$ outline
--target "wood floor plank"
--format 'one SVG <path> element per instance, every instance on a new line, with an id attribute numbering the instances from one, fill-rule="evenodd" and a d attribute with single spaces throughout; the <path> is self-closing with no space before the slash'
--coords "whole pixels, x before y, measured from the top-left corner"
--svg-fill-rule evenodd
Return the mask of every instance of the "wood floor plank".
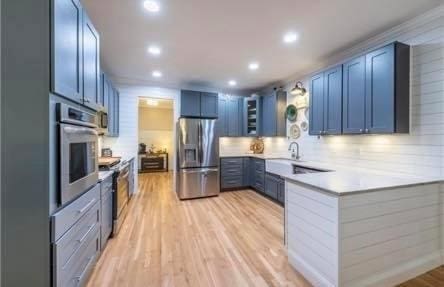
<path id="1" fill-rule="evenodd" d="M 285 248 L 283 244 L 283 208 L 250 190 L 223 193 L 218 197 L 185 201 L 178 200 L 173 190 L 172 173 L 160 173 L 139 175 L 139 193 L 133 197 L 129 205 L 128 215 L 118 236 L 110 240 L 104 252 L 98 262 L 88 283 L 88 287 L 163 286 L 181 287 L 272 286 L 288 286 L 303 287 L 311 285 L 288 264 Z"/>

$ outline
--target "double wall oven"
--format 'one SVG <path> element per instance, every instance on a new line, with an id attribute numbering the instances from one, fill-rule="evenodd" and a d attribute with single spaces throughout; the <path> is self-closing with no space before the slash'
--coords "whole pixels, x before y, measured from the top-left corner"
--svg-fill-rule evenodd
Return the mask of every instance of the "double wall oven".
<path id="1" fill-rule="evenodd" d="M 73 107 L 62 103 L 57 103 L 57 113 L 59 136 L 59 159 L 60 181 L 59 204 L 64 205 L 81 195 L 98 182 L 98 132 L 96 131 L 97 125 L 97 116 Z"/>

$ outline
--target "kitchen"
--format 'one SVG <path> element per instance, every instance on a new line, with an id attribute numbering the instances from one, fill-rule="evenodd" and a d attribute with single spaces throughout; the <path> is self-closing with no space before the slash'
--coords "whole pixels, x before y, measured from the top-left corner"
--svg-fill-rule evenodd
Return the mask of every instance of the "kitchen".
<path id="1" fill-rule="evenodd" d="M 214 3 L 198 1 L 176 3 L 172 1 L 4 0 L 1 5 L 2 25 L 2 117 L 1 286 L 398 286 L 444 286 L 442 204 L 444 165 L 443 133 L 444 65 L 444 7 L 439 0 L 403 1 L 283 1 L 278 5 L 253 1 Z M 172 148 L 168 148 L 172 171 L 141 174 L 139 115 L 140 99 L 148 98 L 170 102 L 173 121 L 172 134 L 176 137 Z M 332 17 L 331 11 L 339 11 L 344 15 Z"/>

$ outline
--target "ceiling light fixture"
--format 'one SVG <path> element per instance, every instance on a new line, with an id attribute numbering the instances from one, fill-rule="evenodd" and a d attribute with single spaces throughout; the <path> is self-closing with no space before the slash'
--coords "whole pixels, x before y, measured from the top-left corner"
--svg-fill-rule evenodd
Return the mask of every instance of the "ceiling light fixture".
<path id="1" fill-rule="evenodd" d="M 290 32 L 286 33 L 283 37 L 283 42 L 287 44 L 293 43 L 297 41 L 299 37 L 299 35 L 297 33 L 293 32 Z"/>
<path id="2" fill-rule="evenodd" d="M 158 71 L 153 71 L 152 74 L 153 77 L 157 78 L 161 78 L 163 76 L 162 72 Z"/>
<path id="3" fill-rule="evenodd" d="M 146 10 L 153 13 L 156 13 L 160 11 L 160 5 L 157 1 L 151 0 L 148 0 L 144 1 L 143 5 Z"/>
<path id="4" fill-rule="evenodd" d="M 162 52 L 161 48 L 158 46 L 152 45 L 148 47 L 148 51 L 151 55 L 155 56 L 159 56 Z"/>
<path id="5" fill-rule="evenodd" d="M 146 102 L 147 105 L 152 106 L 158 106 L 159 104 L 157 100 L 151 99 L 147 99 Z"/>
<path id="6" fill-rule="evenodd" d="M 230 80 L 229 82 L 228 80 L 228 85 L 233 87 L 234 86 L 238 85 L 236 84 L 238 83 L 234 80 Z"/>
<path id="7" fill-rule="evenodd" d="M 249 69 L 253 71 L 258 70 L 260 65 L 259 64 L 258 62 L 251 62 L 248 66 Z"/>

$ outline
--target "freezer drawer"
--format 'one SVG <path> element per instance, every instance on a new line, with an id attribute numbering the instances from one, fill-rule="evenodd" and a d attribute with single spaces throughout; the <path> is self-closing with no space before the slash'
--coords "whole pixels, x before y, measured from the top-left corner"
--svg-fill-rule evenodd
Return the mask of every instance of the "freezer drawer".
<path id="1" fill-rule="evenodd" d="M 177 191 L 179 199 L 188 199 L 215 196 L 220 193 L 219 176 L 219 168 L 197 168 L 195 169 L 182 169 L 178 171 L 178 182 Z"/>

